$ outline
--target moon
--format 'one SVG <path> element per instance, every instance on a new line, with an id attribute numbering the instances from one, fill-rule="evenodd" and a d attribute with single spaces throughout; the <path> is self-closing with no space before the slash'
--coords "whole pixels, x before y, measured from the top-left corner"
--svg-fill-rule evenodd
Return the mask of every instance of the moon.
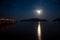
<path id="1" fill-rule="evenodd" d="M 42 10 L 38 10 L 37 8 L 36 12 L 37 14 L 41 14 L 42 12 Z"/>

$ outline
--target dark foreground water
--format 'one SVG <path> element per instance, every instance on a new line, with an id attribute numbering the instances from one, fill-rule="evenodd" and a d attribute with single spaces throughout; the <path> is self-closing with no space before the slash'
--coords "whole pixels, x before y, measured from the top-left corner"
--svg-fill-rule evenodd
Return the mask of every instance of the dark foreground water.
<path id="1" fill-rule="evenodd" d="M 8 39 L 18 40 L 60 40 L 60 23 L 52 22 L 39 22 L 41 23 L 37 22 L 33 22 L 29 21 L 31 22 L 15 22 L 17 23 L 10 25 L 12 24 L 8 25 L 0 25 L 0 40 L 1 38 L 3 39 L 7 39 L 10 40 Z M 41 36 L 40 34 L 41 38 L 42 39 L 39 39 L 38 33 L 37 29 L 38 31 L 38 26 L 40 23 L 40 29 L 41 27 L 40 32 Z"/>

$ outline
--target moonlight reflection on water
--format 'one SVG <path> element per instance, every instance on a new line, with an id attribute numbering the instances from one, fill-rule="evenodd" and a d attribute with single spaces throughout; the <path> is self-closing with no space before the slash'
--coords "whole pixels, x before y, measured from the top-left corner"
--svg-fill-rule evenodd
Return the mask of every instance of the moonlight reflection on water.
<path id="1" fill-rule="evenodd" d="M 38 36 L 38 40 L 41 40 L 41 26 L 39 21 L 38 24 L 37 32 Z"/>

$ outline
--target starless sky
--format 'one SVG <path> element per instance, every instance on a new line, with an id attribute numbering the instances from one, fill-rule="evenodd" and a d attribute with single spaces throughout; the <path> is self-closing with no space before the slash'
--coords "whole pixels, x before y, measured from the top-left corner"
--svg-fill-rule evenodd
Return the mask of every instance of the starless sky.
<path id="1" fill-rule="evenodd" d="M 49 19 L 60 18 L 60 0 L 0 0 L 0 15 L 1 17 L 12 18 L 20 19 L 31 18 L 37 18 L 35 17 L 40 18 Z M 41 15 L 40 16 L 36 15 L 36 13 L 32 10 L 36 10 L 37 9 L 42 9 L 43 11 Z"/>

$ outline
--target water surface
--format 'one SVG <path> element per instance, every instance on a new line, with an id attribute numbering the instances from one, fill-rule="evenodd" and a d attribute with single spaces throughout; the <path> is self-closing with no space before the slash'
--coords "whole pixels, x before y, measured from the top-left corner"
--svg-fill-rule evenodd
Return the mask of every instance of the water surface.
<path id="1" fill-rule="evenodd" d="M 7 39 L 7 38 L 10 38 L 10 39 L 16 39 L 16 40 L 19 39 L 19 40 L 57 40 L 57 39 L 60 39 L 59 36 L 60 36 L 60 23 L 54 23 L 54 22 L 31 22 L 31 21 L 30 22 L 16 22 L 15 24 L 12 24 L 12 25 L 7 25 L 7 27 L 5 25 L 3 25 L 3 30 L 0 30 L 0 38 L 4 38 Z M 0 27 L 2 27 L 1 24 Z M 1 28 L 0 29 L 1 29 Z"/>

